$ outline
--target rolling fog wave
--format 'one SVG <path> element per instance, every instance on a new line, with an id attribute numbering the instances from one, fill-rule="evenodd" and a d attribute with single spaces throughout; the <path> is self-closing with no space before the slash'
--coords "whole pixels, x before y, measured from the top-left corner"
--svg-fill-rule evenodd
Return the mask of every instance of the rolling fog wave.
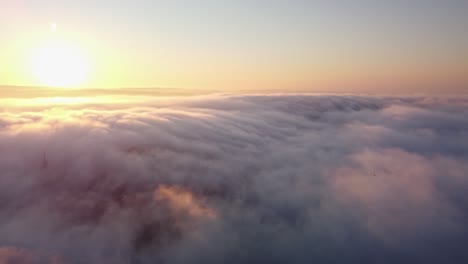
<path id="1" fill-rule="evenodd" d="M 468 255 L 465 246 L 468 240 L 468 99 L 441 97 L 392 97 L 260 95 L 182 97 L 170 102 L 152 102 L 108 105 L 92 104 L 84 106 L 44 105 L 32 108 L 2 107 L 0 116 L 0 263 L 315 263 L 467 263 Z"/>

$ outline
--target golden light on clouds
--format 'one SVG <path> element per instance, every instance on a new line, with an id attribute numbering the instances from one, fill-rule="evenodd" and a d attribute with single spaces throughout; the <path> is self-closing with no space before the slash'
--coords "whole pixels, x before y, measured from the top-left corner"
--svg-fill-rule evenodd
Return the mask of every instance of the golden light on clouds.
<path id="1" fill-rule="evenodd" d="M 168 202 L 173 210 L 179 213 L 187 214 L 192 217 L 212 219 L 216 218 L 216 212 L 212 209 L 206 206 L 200 201 L 197 198 L 190 190 L 180 187 L 174 186 L 170 186 L 162 185 L 155 191 L 154 196 L 157 201 L 164 201 Z"/>

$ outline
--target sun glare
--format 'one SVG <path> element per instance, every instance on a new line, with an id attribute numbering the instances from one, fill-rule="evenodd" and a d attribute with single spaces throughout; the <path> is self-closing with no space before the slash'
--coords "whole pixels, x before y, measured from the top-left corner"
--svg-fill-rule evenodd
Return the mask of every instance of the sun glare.
<path id="1" fill-rule="evenodd" d="M 32 71 L 35 79 L 42 85 L 57 87 L 74 87 L 82 85 L 87 79 L 89 75 L 89 63 L 84 52 L 77 45 L 63 41 L 55 40 L 43 43 L 33 54 L 31 61 Z"/>

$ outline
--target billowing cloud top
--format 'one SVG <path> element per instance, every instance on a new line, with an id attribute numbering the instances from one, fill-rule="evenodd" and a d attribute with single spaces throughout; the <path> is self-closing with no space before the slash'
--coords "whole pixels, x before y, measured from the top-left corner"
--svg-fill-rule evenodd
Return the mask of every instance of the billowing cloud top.
<path id="1" fill-rule="evenodd" d="M 140 102 L 99 103 L 84 100 L 69 104 L 52 103 L 20 106 L 10 103 L 0 107 L 0 263 L 328 263 L 468 263 L 468 164 L 468 98 L 318 96 L 302 95 L 236 95 L 171 98 L 146 98 Z"/>

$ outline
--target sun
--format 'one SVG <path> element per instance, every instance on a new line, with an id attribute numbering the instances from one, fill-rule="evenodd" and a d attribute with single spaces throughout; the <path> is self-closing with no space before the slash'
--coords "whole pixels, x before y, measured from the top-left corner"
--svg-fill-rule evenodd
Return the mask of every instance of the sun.
<path id="1" fill-rule="evenodd" d="M 31 60 L 31 66 L 33 75 L 36 81 L 41 85 L 57 87 L 63 87 L 67 88 L 80 86 L 86 82 L 89 76 L 90 70 L 90 66 L 85 52 L 73 43 L 68 42 L 61 40 L 51 40 L 41 44 L 33 53 Z"/>

